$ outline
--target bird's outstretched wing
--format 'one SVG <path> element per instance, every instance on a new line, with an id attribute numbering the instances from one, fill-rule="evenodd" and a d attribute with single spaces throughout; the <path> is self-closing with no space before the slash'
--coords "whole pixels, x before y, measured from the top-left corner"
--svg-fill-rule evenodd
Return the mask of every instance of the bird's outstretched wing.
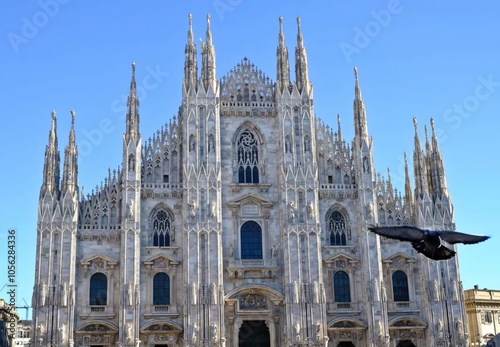
<path id="1" fill-rule="evenodd" d="M 403 241 L 416 242 L 420 241 L 424 238 L 424 234 L 423 230 L 415 227 L 409 226 L 399 226 L 395 227 L 368 227 L 369 230 L 375 233 L 389 238 L 396 239 Z"/>
<path id="2" fill-rule="evenodd" d="M 486 240 L 490 238 L 489 236 L 482 236 L 474 235 L 452 231 L 440 231 L 439 236 L 445 241 L 451 244 L 461 243 L 466 244 L 475 244 Z"/>

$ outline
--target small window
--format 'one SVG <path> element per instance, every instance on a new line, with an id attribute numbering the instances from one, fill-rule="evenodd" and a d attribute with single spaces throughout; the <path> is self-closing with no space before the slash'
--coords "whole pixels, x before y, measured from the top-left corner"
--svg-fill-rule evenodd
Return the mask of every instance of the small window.
<path id="1" fill-rule="evenodd" d="M 343 271 L 339 271 L 335 273 L 333 280 L 334 290 L 334 301 L 337 303 L 351 303 L 350 290 L 349 277 L 347 273 Z"/>
<path id="2" fill-rule="evenodd" d="M 393 272 L 392 278 L 393 290 L 394 301 L 409 301 L 408 279 L 406 273 L 400 270 Z"/>
<path id="3" fill-rule="evenodd" d="M 261 226 L 257 223 L 253 221 L 247 221 L 242 225 L 241 230 L 241 259 L 263 259 L 262 242 L 262 231 Z"/>
<path id="4" fill-rule="evenodd" d="M 156 274 L 153 279 L 153 305 L 170 305 L 170 280 L 169 276 L 165 273 L 161 272 Z"/>
<path id="5" fill-rule="evenodd" d="M 89 305 L 107 305 L 107 277 L 102 273 L 97 273 L 91 276 L 90 282 L 90 286 Z"/>

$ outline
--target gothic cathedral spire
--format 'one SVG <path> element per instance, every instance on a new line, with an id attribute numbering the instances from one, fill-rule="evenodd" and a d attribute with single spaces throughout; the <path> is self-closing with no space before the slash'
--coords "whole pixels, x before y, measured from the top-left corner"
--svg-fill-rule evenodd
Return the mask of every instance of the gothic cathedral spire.
<path id="1" fill-rule="evenodd" d="M 207 15 L 207 20 L 206 43 L 202 45 L 202 79 L 204 88 L 207 93 L 210 87 L 215 91 L 216 89 L 216 75 L 215 71 L 216 67 L 215 62 L 215 50 L 212 43 L 212 37 L 210 25 L 210 15 Z"/>
<path id="2" fill-rule="evenodd" d="M 283 18 L 279 17 L 280 28 L 279 33 L 279 43 L 277 49 L 277 91 L 281 93 L 290 86 L 290 71 L 287 46 L 286 48 L 283 30 Z"/>
<path id="3" fill-rule="evenodd" d="M 62 190 L 63 196 L 67 191 L 73 194 L 78 193 L 78 185 L 77 176 L 78 172 L 77 155 L 77 148 L 75 142 L 75 132 L 74 127 L 75 115 L 75 111 L 71 110 L 72 121 L 71 122 L 71 129 L 69 134 L 69 138 L 68 145 L 65 149 L 64 166 L 62 185 Z"/>
<path id="4" fill-rule="evenodd" d="M 416 118 L 413 119 L 415 129 L 414 144 L 414 152 L 413 156 L 414 166 L 415 188 L 415 198 L 416 200 L 425 198 L 423 197 L 428 195 L 427 168 L 424 153 L 420 145 L 420 141 L 418 133 L 417 122 Z"/>
<path id="5" fill-rule="evenodd" d="M 57 198 L 59 194 L 60 165 L 60 155 L 58 150 L 57 127 L 56 113 L 53 109 L 51 116 L 52 116 L 52 121 L 51 128 L 49 132 L 49 137 L 48 142 L 45 153 L 43 181 L 41 189 L 40 195 L 41 199 L 45 193 L 49 193 Z"/>
<path id="6" fill-rule="evenodd" d="M 355 136 L 362 141 L 368 139 L 368 127 L 367 123 L 366 112 L 363 100 L 362 101 L 361 89 L 359 85 L 358 74 L 357 68 L 354 66 L 355 84 L 355 96 L 353 108 L 354 108 L 354 116 Z"/>
<path id="7" fill-rule="evenodd" d="M 185 55 L 184 78 L 184 91 L 187 92 L 192 88 L 196 89 L 197 85 L 197 53 L 195 44 L 194 44 L 192 24 L 192 16 L 193 15 L 189 14 L 189 22 L 188 37 L 188 41 L 185 47 Z"/>
<path id="8" fill-rule="evenodd" d="M 139 132 L 139 114 L 138 110 L 139 104 L 136 91 L 135 70 L 135 62 L 132 62 L 132 76 L 130 86 L 130 94 L 127 101 L 127 105 L 128 109 L 126 119 L 126 129 L 125 138 L 127 142 L 133 139 L 137 139 Z"/>
<path id="9" fill-rule="evenodd" d="M 308 75 L 308 71 L 307 56 L 303 41 L 300 22 L 300 16 L 297 19 L 298 30 L 297 39 L 297 46 L 295 52 L 295 62 L 296 80 L 297 88 L 301 94 L 304 90 L 309 94 L 310 90 Z"/>

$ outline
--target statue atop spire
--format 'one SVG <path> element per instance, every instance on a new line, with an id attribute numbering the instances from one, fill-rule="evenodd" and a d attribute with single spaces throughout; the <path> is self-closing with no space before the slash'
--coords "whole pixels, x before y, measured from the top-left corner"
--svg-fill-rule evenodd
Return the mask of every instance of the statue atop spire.
<path id="1" fill-rule="evenodd" d="M 44 170 L 43 181 L 40 193 L 40 196 L 48 192 L 58 199 L 59 193 L 60 165 L 60 156 L 58 148 L 57 127 L 56 111 L 52 109 L 51 116 L 51 128 L 49 132 L 48 141 L 45 152 Z"/>

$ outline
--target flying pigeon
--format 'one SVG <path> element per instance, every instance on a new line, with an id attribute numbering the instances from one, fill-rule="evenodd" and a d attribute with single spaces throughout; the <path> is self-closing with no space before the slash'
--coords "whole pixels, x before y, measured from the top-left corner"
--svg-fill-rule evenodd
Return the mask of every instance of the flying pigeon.
<path id="1" fill-rule="evenodd" d="M 420 229 L 413 226 L 398 226 L 394 227 L 368 227 L 369 230 L 379 235 L 389 238 L 411 242 L 413 248 L 427 257 L 434 260 L 441 260 L 450 259 L 457 253 L 443 245 L 443 241 L 452 244 L 460 243 L 467 244 L 475 244 L 486 240 L 490 238 L 489 236 L 480 236 L 445 230 L 441 231 Z"/>

